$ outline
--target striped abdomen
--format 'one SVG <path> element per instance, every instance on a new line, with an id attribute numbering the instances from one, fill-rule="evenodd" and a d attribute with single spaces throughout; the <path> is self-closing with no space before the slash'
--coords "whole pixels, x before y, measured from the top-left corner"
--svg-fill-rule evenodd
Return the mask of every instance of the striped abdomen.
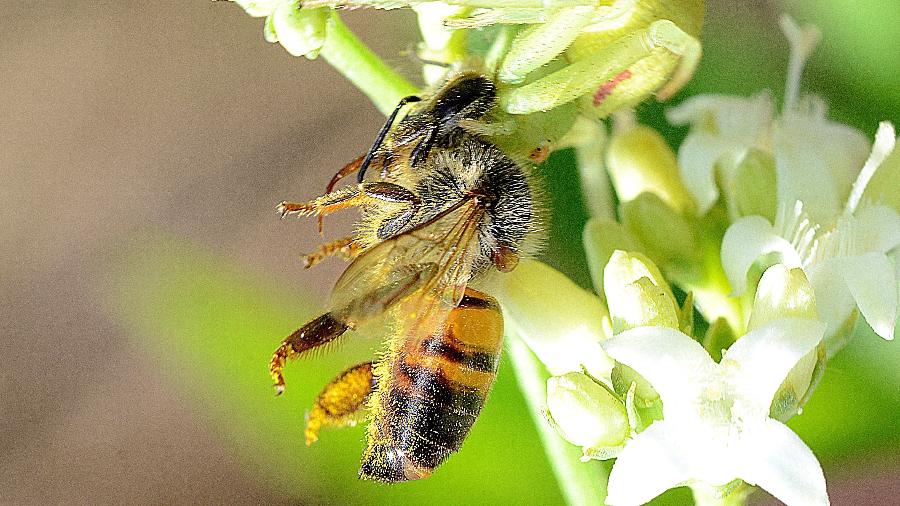
<path id="1" fill-rule="evenodd" d="M 360 471 L 362 477 L 381 481 L 398 482 L 426 477 L 452 453 L 460 448 L 482 407 L 494 381 L 502 345 L 503 322 L 499 307 L 493 298 L 468 288 L 459 305 L 451 311 L 444 329 L 431 335 L 409 335 L 387 362 L 379 368 L 378 389 L 373 399 L 372 420 L 369 427 L 369 439 Z"/>

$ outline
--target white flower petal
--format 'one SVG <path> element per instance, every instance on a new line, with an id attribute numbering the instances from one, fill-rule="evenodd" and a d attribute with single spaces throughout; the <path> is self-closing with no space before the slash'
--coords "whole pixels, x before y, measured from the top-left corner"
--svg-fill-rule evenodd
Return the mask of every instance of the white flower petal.
<path id="1" fill-rule="evenodd" d="M 734 459 L 740 467 L 740 478 L 749 483 L 759 486 L 789 506 L 802 505 L 825 505 L 829 504 L 823 471 L 815 456 L 805 443 L 785 425 L 773 419 L 766 419 L 763 424 L 755 425 L 742 439 Z"/>
<path id="2" fill-rule="evenodd" d="M 693 452 L 685 448 L 685 442 L 667 421 L 658 421 L 629 441 L 613 466 L 609 478 L 606 503 L 611 506 L 624 506 L 644 504 L 668 489 L 672 488 L 691 478 L 692 459 L 698 458 Z"/>
<path id="3" fill-rule="evenodd" d="M 507 322 L 521 337 L 547 368 L 552 375 L 561 375 L 571 371 L 580 372 L 583 365 L 594 377 L 608 380 L 614 363 L 601 348 L 600 341 L 606 338 L 602 322 L 609 317 L 605 307 L 598 297 L 582 289 L 556 270 L 538 261 L 526 260 L 519 263 L 515 270 L 502 277 L 502 282 L 496 294 L 502 306 Z"/>
<path id="4" fill-rule="evenodd" d="M 798 318 L 788 318 L 778 320 L 752 331 L 738 339 L 727 351 L 720 362 L 720 367 L 724 368 L 736 398 L 740 398 L 745 408 L 767 415 L 775 393 L 793 367 L 821 341 L 825 330 L 825 325 L 817 320 Z"/>
<path id="5" fill-rule="evenodd" d="M 891 207 L 884 205 L 863 205 L 853 217 L 853 232 L 854 250 L 861 252 L 875 252 L 886 253 L 900 246 L 900 214 Z"/>
<path id="6" fill-rule="evenodd" d="M 876 202 L 888 205 L 900 213 L 900 194 L 897 190 L 900 186 L 900 149 L 895 141 L 894 148 L 881 162 L 868 181 L 861 197 L 860 204 L 867 202 Z M 879 141 L 876 137 L 876 143 Z"/>
<path id="7" fill-rule="evenodd" d="M 727 230 L 723 238 L 721 254 L 722 265 L 732 287 L 733 294 L 740 295 L 746 290 L 747 278 L 747 273 L 759 257 L 772 253 L 780 253 L 782 262 L 788 269 L 802 266 L 802 260 L 792 244 L 777 234 L 774 228 L 766 219 L 759 216 L 749 216 L 738 219 Z"/>
<path id="8" fill-rule="evenodd" d="M 673 416 L 678 417 L 686 410 L 691 410 L 693 401 L 712 378 L 716 365 L 701 345 L 681 332 L 673 328 L 648 326 L 631 329 L 617 335 L 605 343 L 604 347 L 609 356 L 633 369 L 644 377 L 658 392 L 663 403 L 664 416 L 669 419 Z"/>
<path id="9" fill-rule="evenodd" d="M 771 98 L 766 92 L 750 98 L 719 95 L 704 95 L 689 99 L 677 107 L 667 111 L 667 120 L 676 125 L 692 123 L 691 131 L 679 149 L 678 162 L 685 185 L 696 200 L 700 214 L 707 212 L 718 198 L 718 189 L 715 182 L 715 166 L 727 156 L 734 165 L 747 149 L 753 147 L 768 148 L 762 139 L 768 134 L 773 112 Z"/>
<path id="10" fill-rule="evenodd" d="M 894 266 L 884 254 L 874 252 L 854 257 L 840 259 L 843 278 L 863 316 L 867 322 L 878 335 L 888 340 L 893 339 L 894 330 L 898 308 L 898 298 L 896 288 L 899 282 L 895 277 Z"/>
<path id="11" fill-rule="evenodd" d="M 798 200 L 803 202 L 805 210 L 816 223 L 832 224 L 837 216 L 842 212 L 856 175 L 868 156 L 869 144 L 865 136 L 856 129 L 818 117 L 789 112 L 778 121 L 773 133 L 773 153 L 775 157 L 779 204 L 789 204 Z"/>
<path id="12" fill-rule="evenodd" d="M 893 124 L 889 122 L 885 121 L 880 123 L 871 152 L 863 167 L 859 173 L 853 185 L 852 190 L 845 207 L 846 211 L 854 213 L 872 177 L 883 162 L 894 149 L 896 142 L 896 136 Z"/>
<path id="13" fill-rule="evenodd" d="M 827 324 L 826 335 L 830 338 L 837 330 L 841 328 L 856 306 L 852 296 L 843 278 L 840 259 L 831 258 L 815 263 L 807 267 L 807 275 L 816 295 L 816 305 L 821 320 Z"/>

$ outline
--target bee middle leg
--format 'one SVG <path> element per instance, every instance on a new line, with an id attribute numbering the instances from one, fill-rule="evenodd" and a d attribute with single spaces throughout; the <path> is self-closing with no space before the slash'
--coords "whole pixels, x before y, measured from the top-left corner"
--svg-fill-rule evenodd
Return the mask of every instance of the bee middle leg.
<path id="1" fill-rule="evenodd" d="M 328 312 L 311 321 L 288 336 L 274 352 L 269 365 L 269 371 L 274 383 L 274 387 L 279 395 L 285 390 L 285 384 L 283 370 L 287 360 L 297 358 L 305 353 L 328 343 L 344 334 L 351 327 L 332 313 Z"/>
<path id="2" fill-rule="evenodd" d="M 319 431 L 323 426 L 342 427 L 354 425 L 360 418 L 365 409 L 368 399 L 377 386 L 377 381 L 373 371 L 374 366 L 373 362 L 365 362 L 352 367 L 341 374 L 324 387 L 315 400 L 312 408 L 307 417 L 305 433 L 305 439 L 307 447 L 318 440 Z"/>
<path id="3" fill-rule="evenodd" d="M 417 196 L 402 186 L 387 182 L 366 182 L 353 186 L 345 187 L 319 197 L 309 202 L 301 203 L 283 201 L 278 205 L 277 210 L 283 217 L 289 214 L 296 214 L 300 216 L 323 216 L 345 208 L 356 206 L 364 206 L 380 202 L 394 203 L 414 207 L 418 204 L 419 200 Z"/>
<path id="4" fill-rule="evenodd" d="M 354 237 L 349 236 L 321 244 L 312 252 L 301 257 L 304 267 L 308 269 L 330 256 L 338 256 L 346 260 L 350 260 L 356 257 L 362 250 L 360 244 L 356 242 Z"/>

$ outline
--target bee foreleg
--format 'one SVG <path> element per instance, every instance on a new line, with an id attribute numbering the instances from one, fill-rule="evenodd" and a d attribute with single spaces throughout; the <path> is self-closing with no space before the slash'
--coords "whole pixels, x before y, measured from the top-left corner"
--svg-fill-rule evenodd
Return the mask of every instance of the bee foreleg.
<path id="1" fill-rule="evenodd" d="M 274 353 L 269 366 L 269 371 L 274 383 L 277 394 L 281 394 L 285 387 L 283 372 L 286 360 L 297 358 L 305 352 L 321 346 L 341 336 L 350 326 L 336 317 L 332 312 L 324 314 L 308 323 L 288 336 Z"/>
<path id="2" fill-rule="evenodd" d="M 326 385 L 316 399 L 311 410 L 308 414 L 305 435 L 306 444 L 310 445 L 318 440 L 318 434 L 322 426 L 342 427 L 356 424 L 363 412 L 370 394 L 375 390 L 377 384 L 373 369 L 373 363 L 367 362 L 350 368 Z"/>
<path id="3" fill-rule="evenodd" d="M 321 244 L 312 252 L 301 257 L 303 262 L 304 268 L 310 268 L 330 256 L 338 256 L 346 260 L 350 260 L 356 257 L 362 250 L 359 243 L 354 241 L 354 237 L 350 236 Z"/>
<path id="4" fill-rule="evenodd" d="M 326 187 L 326 193 L 331 193 L 338 182 L 344 178 L 358 171 L 360 168 L 365 157 L 365 155 L 361 155 L 340 169 L 331 179 Z"/>

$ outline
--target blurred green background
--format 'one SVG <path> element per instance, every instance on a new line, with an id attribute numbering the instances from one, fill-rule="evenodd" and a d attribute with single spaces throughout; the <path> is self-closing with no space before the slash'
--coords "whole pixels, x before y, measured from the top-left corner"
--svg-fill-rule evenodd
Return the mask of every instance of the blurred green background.
<path id="1" fill-rule="evenodd" d="M 289 366 L 287 394 L 275 399 L 264 367 L 278 341 L 321 309 L 341 265 L 337 260 L 304 272 L 297 257 L 318 240 L 311 222 L 277 221 L 273 209 L 278 200 L 316 195 L 336 168 L 364 151 L 383 120 L 366 100 L 323 62 L 293 58 L 262 39 L 261 24 L 232 4 L 172 0 L 156 2 L 6 2 L 0 26 L 0 199 L 2 226 L 0 279 L 0 502 L 5 504 L 78 503 L 393 504 L 559 504 L 563 500 L 506 360 L 485 410 L 462 449 L 429 480 L 392 487 L 356 480 L 364 428 L 327 431 L 312 449 L 302 445 L 303 413 L 321 386 L 346 367 L 372 355 L 381 343 L 356 336 L 335 350 Z M 695 79 L 677 98 L 708 92 L 749 95 L 767 87 L 781 99 L 788 48 L 776 25 L 781 11 L 820 27 L 825 37 L 806 69 L 803 90 L 824 95 L 834 116 L 872 136 L 880 120 L 900 121 L 900 4 L 896 0 L 759 2 L 708 1 L 703 60 Z M 833 504 L 896 504 L 900 486 L 900 345 L 863 334 L 831 364 L 810 405 L 791 424 L 823 462 Z M 559 152 L 545 168 L 554 214 L 547 260 L 583 284 L 588 284 L 579 233 L 586 218 L 570 153 Z M 416 35 L 409 12 L 349 12 L 344 18 L 383 57 L 414 80 L 416 64 L 402 54 Z M 664 124 L 662 103 L 641 105 L 638 114 L 677 144 L 686 132 Z M 346 231 L 350 216 L 329 221 L 328 232 Z M 683 503 L 687 496 L 676 491 L 660 502 Z M 757 502 L 773 501 L 758 492 Z"/>

